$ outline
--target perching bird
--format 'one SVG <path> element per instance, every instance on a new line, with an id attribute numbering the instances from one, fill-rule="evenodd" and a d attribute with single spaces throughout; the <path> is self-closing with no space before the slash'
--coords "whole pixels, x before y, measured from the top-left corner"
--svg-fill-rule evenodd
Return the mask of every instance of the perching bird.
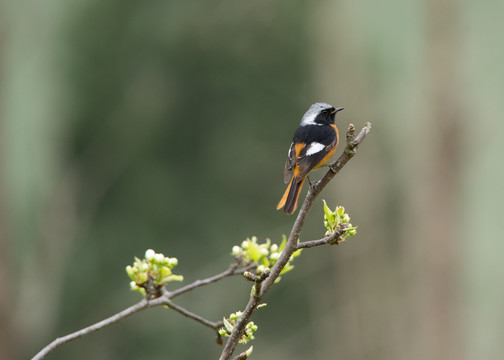
<path id="1" fill-rule="evenodd" d="M 284 171 L 284 182 L 289 184 L 283 196 L 277 206 L 277 210 L 283 207 L 286 214 L 292 214 L 296 209 L 299 196 L 303 185 L 309 172 L 318 168 L 326 164 L 332 157 L 338 144 L 339 139 L 338 130 L 334 122 L 336 113 L 344 109 L 343 107 L 337 108 L 325 103 L 314 103 L 304 115 L 299 126 L 294 135 L 292 143 L 289 149 Z"/>

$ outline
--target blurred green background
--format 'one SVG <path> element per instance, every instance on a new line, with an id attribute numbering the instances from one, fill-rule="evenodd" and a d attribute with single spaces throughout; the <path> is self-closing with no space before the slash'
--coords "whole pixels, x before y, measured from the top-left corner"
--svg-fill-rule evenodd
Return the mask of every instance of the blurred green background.
<path id="1" fill-rule="evenodd" d="M 357 236 L 340 246 L 309 249 L 296 262 L 296 269 L 267 295 L 268 306 L 253 317 L 259 326 L 253 357 L 259 359 L 501 359 L 504 348 L 504 244 L 501 228 L 504 172 L 501 158 L 504 103 L 504 47 L 502 42 L 504 2 L 484 0 L 370 1 L 190 1 L 4 0 L 0 6 L 0 359 L 28 359 L 53 339 L 100 320 L 139 300 L 139 295 L 130 291 L 124 267 L 150 247 L 180 260 L 175 272 L 184 274 L 186 283 L 223 271 L 231 261 L 230 249 L 248 236 L 269 237 L 276 243 L 289 231 L 294 218 L 274 209 L 284 190 L 283 167 L 289 143 L 303 113 L 313 102 L 322 101 L 346 108 L 336 117 L 341 129 L 371 121 L 375 126 L 355 157 L 321 195 L 333 206 L 344 205 L 359 229 Z M 216 359 L 221 351 L 211 331 L 171 311 L 154 308 L 56 350 L 49 359 Z M 177 303 L 214 321 L 245 306 L 251 285 L 236 277 L 179 297 Z M 323 235 L 321 198 L 308 219 L 301 239 L 315 239 Z"/>

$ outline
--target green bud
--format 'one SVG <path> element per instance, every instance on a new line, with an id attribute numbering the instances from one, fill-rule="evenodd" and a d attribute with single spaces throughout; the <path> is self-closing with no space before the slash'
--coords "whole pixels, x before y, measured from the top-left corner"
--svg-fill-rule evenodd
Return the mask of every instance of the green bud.
<path id="1" fill-rule="evenodd" d="M 145 253 L 145 259 L 150 260 L 154 257 L 155 253 L 155 251 L 151 249 L 148 249 Z"/>
<path id="2" fill-rule="evenodd" d="M 355 236 L 356 234 L 356 228 L 353 228 L 351 229 L 347 232 L 348 236 Z"/>
<path id="3" fill-rule="evenodd" d="M 159 271 L 160 276 L 164 277 L 168 276 L 172 274 L 172 272 L 170 268 L 166 266 L 162 266 Z"/>
<path id="4" fill-rule="evenodd" d="M 146 282 L 148 279 L 148 274 L 145 272 L 144 272 L 136 275 L 136 282 L 141 284 Z"/>
<path id="5" fill-rule="evenodd" d="M 232 251 L 232 255 L 236 256 L 240 254 L 242 250 L 239 246 L 233 246 Z"/>
<path id="6" fill-rule="evenodd" d="M 259 274 L 262 274 L 267 268 L 267 267 L 263 265 L 259 265 L 257 268 L 256 272 Z"/>
<path id="7" fill-rule="evenodd" d="M 343 206 L 339 206 L 336 208 L 336 212 L 339 216 L 343 216 L 345 213 L 345 208 Z"/>
<path id="8" fill-rule="evenodd" d="M 136 291 L 140 293 L 145 296 L 146 294 L 146 292 L 144 288 L 140 287 L 136 290 Z"/>
<path id="9" fill-rule="evenodd" d="M 126 271 L 129 277 L 132 278 L 135 276 L 135 271 L 133 267 L 129 265 L 127 266 L 126 267 Z"/>
<path id="10" fill-rule="evenodd" d="M 149 270 L 149 265 L 146 263 L 142 262 L 138 264 L 138 271 L 141 272 L 147 272 L 145 271 Z"/>
<path id="11" fill-rule="evenodd" d="M 135 281 L 131 281 L 130 284 L 130 286 L 131 290 L 135 291 L 139 288 L 138 287 Z"/>
<path id="12" fill-rule="evenodd" d="M 169 261 L 169 266 L 172 268 L 178 265 L 178 259 L 176 258 L 170 258 Z"/>
<path id="13" fill-rule="evenodd" d="M 231 320 L 235 320 L 239 318 L 242 314 L 242 312 L 241 311 L 237 311 L 237 312 L 230 314 L 230 318 Z"/>
<path id="14" fill-rule="evenodd" d="M 245 354 L 247 358 L 250 357 L 253 351 L 253 346 L 249 347 L 246 351 Z"/>

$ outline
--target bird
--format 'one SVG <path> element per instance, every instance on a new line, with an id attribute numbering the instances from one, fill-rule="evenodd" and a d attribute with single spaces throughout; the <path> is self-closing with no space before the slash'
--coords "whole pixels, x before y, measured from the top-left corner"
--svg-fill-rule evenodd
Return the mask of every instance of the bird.
<path id="1" fill-rule="evenodd" d="M 291 214 L 296 210 L 300 192 L 307 177 L 310 172 L 325 165 L 333 156 L 339 141 L 338 127 L 334 124 L 336 113 L 344 109 L 343 107 L 336 108 L 329 104 L 321 102 L 318 103 L 312 104 L 301 120 L 299 127 L 295 132 L 290 146 L 285 164 L 284 173 L 284 182 L 288 184 L 284 194 L 279 202 L 277 206 L 277 210 L 283 208 L 284 213 Z"/>

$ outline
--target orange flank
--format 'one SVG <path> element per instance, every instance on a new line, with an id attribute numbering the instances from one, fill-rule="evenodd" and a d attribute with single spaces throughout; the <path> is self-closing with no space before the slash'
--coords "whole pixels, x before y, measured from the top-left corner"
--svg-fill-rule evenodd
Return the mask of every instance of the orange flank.
<path id="1" fill-rule="evenodd" d="M 307 144 L 303 143 L 296 143 L 294 147 L 295 151 L 295 157 L 297 160 L 301 151 L 305 146 Z"/>
<path id="2" fill-rule="evenodd" d="M 327 154 L 313 169 L 314 170 L 319 168 L 327 164 L 334 154 L 336 147 L 335 147 L 331 149 Z"/>

